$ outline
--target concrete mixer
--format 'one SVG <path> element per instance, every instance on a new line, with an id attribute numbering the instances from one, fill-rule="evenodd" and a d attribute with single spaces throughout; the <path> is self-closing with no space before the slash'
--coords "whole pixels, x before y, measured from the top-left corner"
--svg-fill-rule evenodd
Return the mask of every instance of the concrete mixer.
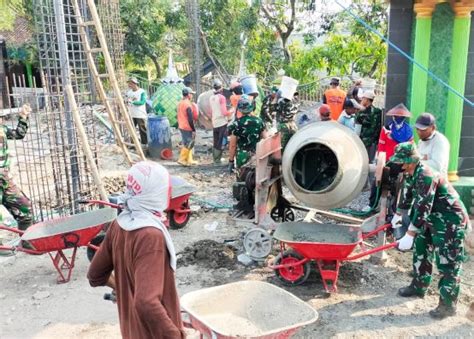
<path id="1" fill-rule="evenodd" d="M 305 221 L 314 221 L 316 215 L 321 215 L 352 224 L 361 224 L 362 220 L 338 214 L 327 210 L 344 206 L 360 194 L 366 182 L 369 173 L 368 156 L 363 143 L 351 130 L 335 122 L 315 122 L 304 127 L 291 138 L 282 157 L 281 152 L 280 135 L 276 134 L 262 141 L 257 146 L 254 184 L 240 183 L 248 186 L 247 190 L 254 189 L 255 201 L 253 218 L 244 220 L 238 210 L 233 219 L 241 223 L 246 221 L 250 225 L 257 226 L 246 233 L 243 243 L 247 254 L 254 259 L 264 258 L 271 252 L 272 240 L 269 231 L 274 230 L 278 222 L 295 221 L 294 209 L 308 212 Z M 387 176 L 388 170 L 385 166 L 385 154 L 381 154 L 376 168 L 371 168 L 375 173 L 378 183 L 382 183 Z M 282 181 L 300 203 L 299 205 L 291 204 L 282 194 Z M 380 218 L 385 220 L 385 214 L 381 213 Z M 381 225 L 386 220 L 380 221 Z"/>

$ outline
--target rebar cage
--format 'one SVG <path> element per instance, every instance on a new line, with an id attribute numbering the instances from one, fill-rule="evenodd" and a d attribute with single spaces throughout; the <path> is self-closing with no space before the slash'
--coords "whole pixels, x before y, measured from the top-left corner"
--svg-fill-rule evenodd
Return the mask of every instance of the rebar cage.
<path id="1" fill-rule="evenodd" d="M 25 103 L 30 103 L 33 109 L 27 134 L 23 140 L 9 140 L 11 165 L 10 170 L 14 181 L 31 201 L 35 221 L 42 221 L 60 215 L 71 215 L 82 211 L 85 207 L 79 204 L 78 200 L 99 198 L 93 181 L 90 169 L 83 152 L 83 148 L 78 138 L 69 102 L 63 90 L 66 84 L 72 85 L 81 116 L 96 163 L 100 161 L 99 146 L 114 139 L 100 123 L 97 116 L 101 114 L 97 101 L 94 80 L 90 72 L 80 35 L 72 0 L 34 0 L 35 21 L 34 25 L 41 76 L 33 80 L 33 88 L 27 86 L 24 75 L 11 75 L 7 81 L 9 108 L 2 111 L 4 125 L 16 128 L 18 108 Z M 117 78 L 124 83 L 123 48 L 123 36 L 120 27 L 119 0 L 98 0 L 97 5 L 99 13 L 103 19 L 104 32 L 107 38 L 109 50 L 116 69 Z M 86 0 L 78 0 L 83 16 L 88 17 Z M 91 30 L 89 38 L 93 41 L 95 32 Z"/>

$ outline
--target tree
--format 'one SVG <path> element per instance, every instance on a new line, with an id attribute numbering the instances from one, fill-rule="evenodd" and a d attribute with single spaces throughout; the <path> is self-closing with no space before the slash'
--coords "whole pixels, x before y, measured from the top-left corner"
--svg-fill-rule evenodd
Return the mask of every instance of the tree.
<path id="1" fill-rule="evenodd" d="M 258 16 L 258 8 L 253 7 L 248 4 L 247 0 L 200 0 L 200 28 L 203 33 L 203 37 L 211 54 L 222 64 L 224 69 L 231 73 L 235 73 L 240 57 L 241 46 L 240 35 L 242 32 L 248 35 L 256 28 L 259 23 Z"/>
<path id="2" fill-rule="evenodd" d="M 281 41 L 282 47 L 284 54 L 285 60 L 287 63 L 291 63 L 292 59 L 290 51 L 287 46 L 288 40 L 295 28 L 296 14 L 296 0 L 289 0 L 289 14 L 287 14 L 288 10 L 288 6 L 287 1 L 273 1 L 270 3 L 260 5 L 262 12 L 271 25 L 273 25 L 277 32 L 278 36 Z"/>
<path id="3" fill-rule="evenodd" d="M 185 22 L 182 9 L 179 3 L 165 0 L 121 0 L 120 5 L 120 9 L 122 22 L 125 27 L 125 50 L 133 59 L 136 64 L 143 66 L 150 60 L 155 67 L 158 79 L 162 74 L 162 68 L 161 64 L 162 60 L 168 53 L 170 46 L 177 46 L 183 39 L 182 31 L 185 26 Z M 176 34 L 169 34 L 172 32 Z"/>
<path id="4" fill-rule="evenodd" d="M 328 73 L 336 73 L 350 75 L 357 73 L 363 76 L 380 79 L 385 72 L 385 62 L 387 51 L 386 43 L 345 11 L 336 13 L 323 15 L 321 26 L 318 35 L 327 35 L 328 37 L 325 42 L 321 53 L 327 64 L 327 69 Z M 350 9 L 355 15 L 386 36 L 388 30 L 387 3 L 383 0 L 353 0 Z"/>

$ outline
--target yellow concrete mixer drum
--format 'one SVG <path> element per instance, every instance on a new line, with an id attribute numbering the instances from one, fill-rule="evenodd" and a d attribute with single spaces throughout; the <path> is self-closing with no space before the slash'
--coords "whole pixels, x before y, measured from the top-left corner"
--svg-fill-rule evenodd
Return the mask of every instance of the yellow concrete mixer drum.
<path id="1" fill-rule="evenodd" d="M 293 195 L 302 203 L 312 208 L 327 209 L 342 207 L 358 196 L 362 190 L 366 182 L 369 170 L 367 153 L 364 145 L 357 135 L 349 129 L 336 122 L 329 121 L 327 122 L 318 122 L 307 125 L 300 130 L 291 138 L 284 151 L 282 163 L 282 170 L 285 183 Z"/>

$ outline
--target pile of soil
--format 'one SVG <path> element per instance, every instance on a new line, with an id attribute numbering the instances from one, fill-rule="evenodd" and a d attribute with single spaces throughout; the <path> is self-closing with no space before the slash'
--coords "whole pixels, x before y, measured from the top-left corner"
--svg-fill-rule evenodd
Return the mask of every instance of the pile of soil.
<path id="1" fill-rule="evenodd" d="M 237 248 L 211 240 L 205 239 L 196 242 L 189 246 L 185 247 L 183 251 L 178 253 L 178 266 L 199 265 L 208 268 L 216 269 L 220 268 L 233 269 L 237 261 Z"/>

